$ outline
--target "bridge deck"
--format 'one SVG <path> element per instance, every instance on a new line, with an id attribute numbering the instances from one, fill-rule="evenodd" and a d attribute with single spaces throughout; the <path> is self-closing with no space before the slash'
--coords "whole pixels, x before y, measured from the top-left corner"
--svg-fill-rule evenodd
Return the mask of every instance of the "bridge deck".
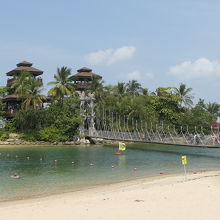
<path id="1" fill-rule="evenodd" d="M 85 137 L 89 137 L 93 139 L 97 138 L 106 140 L 119 141 L 134 143 L 139 143 L 156 144 L 163 145 L 180 146 L 188 147 L 203 148 L 213 148 L 217 149 L 220 148 L 220 145 L 204 145 L 196 144 L 198 145 L 193 144 L 189 144 L 175 143 L 160 142 L 154 141 L 138 140 L 125 139 L 121 138 L 122 139 L 118 138 L 117 139 L 108 137 L 95 136 L 87 136 Z"/>

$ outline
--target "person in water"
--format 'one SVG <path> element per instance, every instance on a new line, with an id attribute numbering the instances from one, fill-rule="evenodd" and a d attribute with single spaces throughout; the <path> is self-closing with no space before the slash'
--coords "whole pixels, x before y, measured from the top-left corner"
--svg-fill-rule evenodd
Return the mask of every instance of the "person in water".
<path id="1" fill-rule="evenodd" d="M 16 173 L 15 173 L 11 175 L 11 178 L 18 179 L 21 177 Z"/>

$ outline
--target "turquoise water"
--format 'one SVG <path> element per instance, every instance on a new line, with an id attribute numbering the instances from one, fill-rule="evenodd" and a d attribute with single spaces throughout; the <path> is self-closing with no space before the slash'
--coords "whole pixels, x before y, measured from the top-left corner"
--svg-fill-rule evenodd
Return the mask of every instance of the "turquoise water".
<path id="1" fill-rule="evenodd" d="M 84 188 L 92 187 L 96 185 L 111 183 L 128 180 L 145 177 L 156 176 L 162 171 L 166 173 L 178 173 L 184 171 L 181 162 L 181 156 L 186 154 L 188 160 L 187 171 L 216 170 L 220 170 L 220 149 L 211 149 L 191 148 L 175 146 L 165 146 L 141 144 L 129 144 L 124 156 L 114 156 L 118 146 L 53 146 L 4 148 L 0 148 L 0 200 L 19 199 L 28 197 L 55 193 L 72 191 Z M 14 179 L 9 176 L 14 173 L 18 173 L 21 177 L 20 179 Z M 91 162 L 95 166 L 88 166 Z M 113 164 L 116 168 L 111 168 Z M 30 156 L 30 160 L 26 159 Z"/>

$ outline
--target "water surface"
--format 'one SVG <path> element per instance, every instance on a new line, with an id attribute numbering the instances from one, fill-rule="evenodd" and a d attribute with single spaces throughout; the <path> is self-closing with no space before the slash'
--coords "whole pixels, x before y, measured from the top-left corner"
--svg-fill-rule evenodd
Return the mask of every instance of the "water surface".
<path id="1" fill-rule="evenodd" d="M 47 194 L 72 191 L 97 185 L 111 183 L 145 177 L 156 176 L 162 171 L 166 173 L 178 173 L 184 171 L 181 162 L 181 156 L 186 154 L 188 160 L 187 171 L 216 170 L 220 170 L 220 149 L 212 149 L 190 148 L 186 147 L 144 144 L 129 144 L 123 156 L 114 156 L 118 146 L 47 146 L 20 147 L 10 148 L 5 147 L 0 149 L 0 200 L 18 199 Z M 19 179 L 14 179 L 10 177 L 12 173 L 18 173 L 22 177 Z M 88 166 L 91 162 L 95 166 Z M 29 161 L 26 157 L 30 157 Z"/>

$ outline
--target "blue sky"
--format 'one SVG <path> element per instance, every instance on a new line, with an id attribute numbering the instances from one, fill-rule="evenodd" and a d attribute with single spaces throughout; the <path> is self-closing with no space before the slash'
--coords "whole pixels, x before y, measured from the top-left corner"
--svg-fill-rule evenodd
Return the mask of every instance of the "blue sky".
<path id="1" fill-rule="evenodd" d="M 204 98 L 206 102 L 211 101 L 220 103 L 220 97 L 218 93 L 220 85 L 220 1 L 214 0 L 187 0 L 181 1 L 169 0 L 79 0 L 40 0 L 36 1 L 30 0 L 14 0 L 6 1 L 0 0 L 1 5 L 0 10 L 0 86 L 5 85 L 7 78 L 4 74 L 14 68 L 16 63 L 25 60 L 34 63 L 34 67 L 44 70 L 43 80 L 47 90 L 47 82 L 52 81 L 58 67 L 69 66 L 74 74 L 78 68 L 85 66 L 92 68 L 94 72 L 102 75 L 107 84 L 115 84 L 119 81 L 127 82 L 131 79 L 137 79 L 142 85 L 152 91 L 161 86 L 178 86 L 180 82 L 186 83 L 188 87 L 192 87 L 196 102 L 200 98 Z"/>

